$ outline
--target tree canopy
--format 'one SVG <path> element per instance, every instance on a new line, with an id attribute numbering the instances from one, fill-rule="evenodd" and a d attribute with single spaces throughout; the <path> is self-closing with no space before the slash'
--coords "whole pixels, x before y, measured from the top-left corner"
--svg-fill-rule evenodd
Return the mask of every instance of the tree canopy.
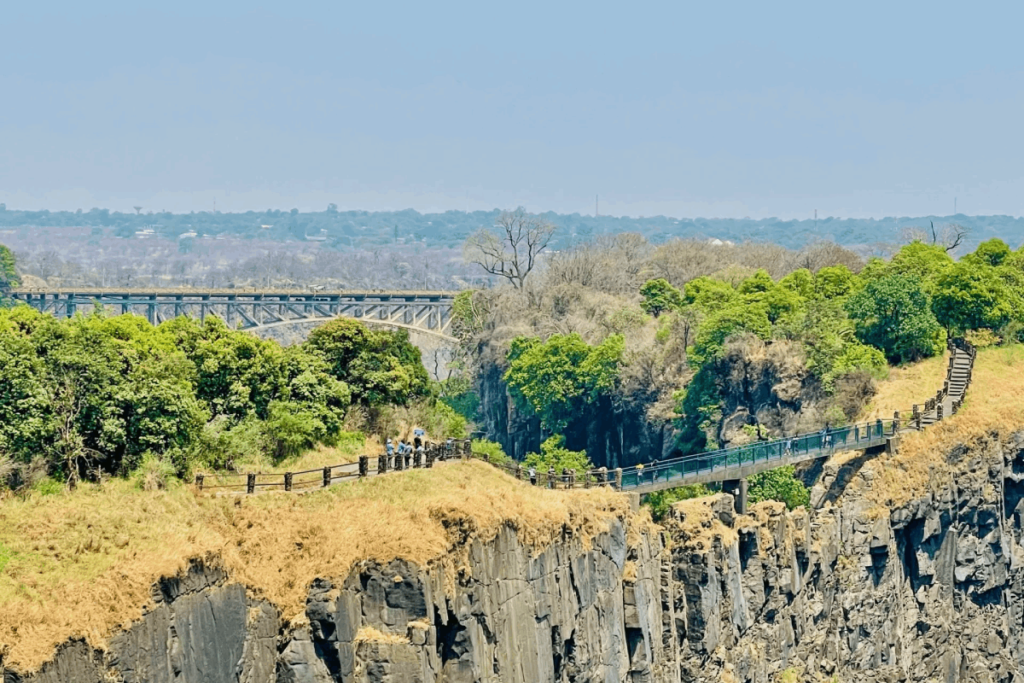
<path id="1" fill-rule="evenodd" d="M 595 400 L 600 393 L 609 391 L 616 381 L 618 366 L 625 348 L 622 335 L 611 335 L 595 347 L 586 343 L 579 334 L 573 333 L 566 335 L 553 335 L 544 341 L 534 338 L 515 338 L 507 355 L 508 367 L 504 377 L 511 390 L 537 414 L 546 428 L 555 431 L 562 431 L 582 406 Z"/>
<path id="2" fill-rule="evenodd" d="M 931 299 L 920 277 L 912 273 L 897 272 L 867 282 L 862 290 L 852 295 L 847 304 L 847 309 L 854 322 L 858 338 L 864 343 L 874 346 L 882 351 L 891 362 L 905 362 L 933 355 L 943 348 L 944 341 L 941 328 L 931 308 Z"/>
<path id="3" fill-rule="evenodd" d="M 183 316 L 153 327 L 141 316 L 97 313 L 61 320 L 22 305 L 0 311 L 0 455 L 24 463 L 41 457 L 51 472 L 70 481 L 99 472 L 125 474 L 135 469 L 147 454 L 162 456 L 183 473 L 199 462 L 221 467 L 237 456 L 252 457 L 259 448 L 276 458 L 292 456 L 319 443 L 332 444 L 342 432 L 342 420 L 353 399 L 377 406 L 384 402 L 403 403 L 428 392 L 428 379 L 417 352 L 403 333 L 373 331 L 356 321 L 343 320 L 323 326 L 306 343 L 286 349 L 245 332 L 232 330 L 214 317 L 201 322 Z"/>

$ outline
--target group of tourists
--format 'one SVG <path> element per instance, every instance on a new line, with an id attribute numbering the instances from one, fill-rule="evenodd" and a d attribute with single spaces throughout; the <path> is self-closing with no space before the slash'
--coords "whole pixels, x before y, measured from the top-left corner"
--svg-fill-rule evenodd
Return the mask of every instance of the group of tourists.
<path id="1" fill-rule="evenodd" d="M 385 445 L 385 451 L 389 460 L 396 457 L 402 458 L 407 467 L 415 454 L 419 462 L 423 462 L 426 450 L 426 435 L 424 429 L 416 428 L 413 432 L 413 437 L 410 442 L 405 438 L 395 438 L 387 437 Z M 455 449 L 455 442 L 454 438 L 448 438 L 438 455 L 439 459 L 446 459 L 454 455 Z"/>

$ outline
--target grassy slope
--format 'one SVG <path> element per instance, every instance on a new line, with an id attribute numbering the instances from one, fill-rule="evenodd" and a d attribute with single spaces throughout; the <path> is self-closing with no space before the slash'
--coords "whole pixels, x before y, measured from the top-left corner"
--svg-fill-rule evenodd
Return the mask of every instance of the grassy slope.
<path id="1" fill-rule="evenodd" d="M 997 430 L 1005 435 L 1024 426 L 1024 344 L 1009 347 L 980 349 L 976 360 L 972 382 L 959 413 L 921 432 L 904 434 L 897 456 L 868 463 L 865 467 L 877 475 L 867 495 L 880 508 L 889 509 L 907 502 L 925 493 L 930 477 L 943 478 L 953 474 L 945 456 L 955 444 L 970 444 Z M 884 405 L 890 418 L 895 406 L 906 412 L 909 408 L 905 401 L 912 396 L 920 404 L 928 394 L 928 388 L 938 389 L 944 377 L 944 362 L 932 359 L 902 371 L 895 371 L 890 379 L 882 383 L 873 405 Z M 914 391 L 909 380 L 916 373 L 932 377 L 922 392 Z M 855 481 L 852 485 L 856 486 L 863 483 Z"/>
<path id="2" fill-rule="evenodd" d="M 416 470 L 305 494 L 266 494 L 248 498 L 196 496 L 188 486 L 178 486 L 166 491 L 144 492 L 121 480 L 83 486 L 73 493 L 0 502 L 0 642 L 8 664 L 31 670 L 50 657 L 55 646 L 71 636 L 84 636 L 100 647 L 113 630 L 138 618 L 150 600 L 150 586 L 158 577 L 176 573 L 193 557 L 217 556 L 233 578 L 279 606 L 287 619 L 302 618 L 307 586 L 316 576 L 344 576 L 357 560 L 405 558 L 423 565 L 439 560 L 451 573 L 459 559 L 450 552 L 468 534 L 488 539 L 506 522 L 518 528 L 522 539 L 540 547 L 558 536 L 566 524 L 587 536 L 604 531 L 611 518 L 629 513 L 625 497 L 605 490 L 554 492 L 523 485 L 482 462 L 446 463 L 431 470 Z"/>
<path id="3" fill-rule="evenodd" d="M 909 415 L 913 404 L 923 405 L 927 399 L 935 396 L 935 392 L 942 388 L 950 353 L 946 352 L 943 356 L 930 358 L 920 362 L 901 367 L 891 368 L 886 379 L 878 383 L 878 390 L 858 420 L 892 419 L 895 411 L 900 411 L 904 418 Z"/>

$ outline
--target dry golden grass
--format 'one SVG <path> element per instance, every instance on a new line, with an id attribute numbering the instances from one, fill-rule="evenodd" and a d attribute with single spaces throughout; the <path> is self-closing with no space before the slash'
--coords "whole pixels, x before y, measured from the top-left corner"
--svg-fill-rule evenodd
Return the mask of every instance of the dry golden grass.
<path id="1" fill-rule="evenodd" d="M 934 397 L 936 391 L 942 388 L 945 379 L 949 356 L 948 352 L 941 357 L 934 357 L 912 364 L 891 369 L 887 378 L 877 383 L 878 391 L 862 413 L 859 421 L 893 418 L 894 410 L 908 416 L 913 404 L 923 404 L 926 399 Z"/>
<path id="2" fill-rule="evenodd" d="M 234 580 L 244 583 L 253 594 L 273 601 L 288 619 L 302 620 L 307 586 L 317 576 L 343 577 L 358 560 L 406 559 L 422 566 L 438 564 L 452 577 L 464 560 L 456 551 L 469 537 L 492 538 L 505 523 L 516 527 L 522 541 L 539 549 L 558 537 L 566 526 L 585 539 L 606 530 L 612 519 L 629 517 L 628 498 L 604 489 L 552 491 L 521 484 L 485 463 L 471 461 L 344 484 L 302 495 L 278 493 L 251 497 L 197 496 L 186 486 L 145 493 L 120 480 L 85 486 L 70 494 L 9 500 L 0 504 L 0 558 L 10 557 L 0 572 L 0 642 L 7 664 L 30 670 L 39 666 L 60 642 L 76 635 L 101 648 L 112 631 L 139 618 L 150 599 L 150 587 L 159 577 L 179 573 L 192 558 L 205 557 L 220 563 Z"/>
<path id="3" fill-rule="evenodd" d="M 321 444 L 297 457 L 288 459 L 261 471 L 268 473 L 279 473 L 301 471 L 320 468 L 326 466 L 357 462 L 359 455 L 370 454 L 376 455 L 380 449 L 368 439 L 364 439 L 357 443 L 347 443 L 336 446 L 326 446 Z"/>
<path id="4" fill-rule="evenodd" d="M 982 349 L 978 352 L 971 386 L 968 390 L 963 406 L 957 414 L 920 432 L 904 433 L 897 456 L 867 463 L 864 469 L 875 474 L 867 496 L 880 512 L 900 505 L 924 494 L 932 477 L 940 481 L 950 478 L 952 471 L 946 460 L 946 455 L 952 447 L 958 444 L 970 445 L 994 431 L 1005 434 L 1024 427 L 1024 346 L 1014 346 Z"/>
<path id="5" fill-rule="evenodd" d="M 686 547 L 701 550 L 708 550 L 717 539 L 725 547 L 737 540 L 737 532 L 721 522 L 715 513 L 714 508 L 722 494 L 715 495 L 683 500 L 672 504 L 672 513 L 666 525 L 673 529 Z"/>
<path id="6" fill-rule="evenodd" d="M 396 644 L 405 644 L 409 643 L 408 637 L 392 633 L 384 633 L 375 628 L 368 626 L 364 626 L 359 629 L 355 637 L 355 643 L 373 643 Z"/>

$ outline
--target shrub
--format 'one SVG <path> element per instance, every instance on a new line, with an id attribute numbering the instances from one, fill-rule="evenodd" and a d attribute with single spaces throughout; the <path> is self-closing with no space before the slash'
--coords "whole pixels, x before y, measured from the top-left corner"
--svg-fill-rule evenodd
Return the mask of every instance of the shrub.
<path id="1" fill-rule="evenodd" d="M 559 474 L 565 469 L 571 469 L 579 473 L 594 469 L 594 465 L 588 458 L 585 451 L 571 451 L 564 447 L 564 437 L 560 435 L 555 435 L 550 437 L 541 444 L 541 453 L 529 453 L 523 462 L 526 467 L 533 467 L 539 472 L 545 472 L 552 468 Z"/>
<path id="2" fill-rule="evenodd" d="M 807 505 L 809 501 L 809 491 L 805 485 L 794 476 L 794 468 L 791 464 L 756 474 L 748 478 L 748 499 L 750 503 L 754 503 L 767 500 L 773 500 L 785 503 L 790 510 Z"/>
<path id="3" fill-rule="evenodd" d="M 472 444 L 472 450 L 475 455 L 481 455 L 490 463 L 497 465 L 515 465 L 515 461 L 505 453 L 500 444 L 486 439 L 473 439 Z"/>
<path id="4" fill-rule="evenodd" d="M 49 477 L 38 480 L 32 487 L 32 490 L 42 496 L 47 496 L 60 494 L 65 490 L 65 486 L 63 482 L 55 478 Z"/>
<path id="5" fill-rule="evenodd" d="M 661 521 L 667 516 L 673 503 L 683 500 L 711 495 L 713 491 L 704 484 L 693 484 L 651 493 L 646 496 L 645 504 L 650 508 L 652 517 L 656 521 Z"/>
<path id="6" fill-rule="evenodd" d="M 153 453 L 145 453 L 142 458 L 140 464 L 131 476 L 137 488 L 146 491 L 162 490 L 168 488 L 175 479 L 177 473 L 175 467 L 169 459 Z"/>

